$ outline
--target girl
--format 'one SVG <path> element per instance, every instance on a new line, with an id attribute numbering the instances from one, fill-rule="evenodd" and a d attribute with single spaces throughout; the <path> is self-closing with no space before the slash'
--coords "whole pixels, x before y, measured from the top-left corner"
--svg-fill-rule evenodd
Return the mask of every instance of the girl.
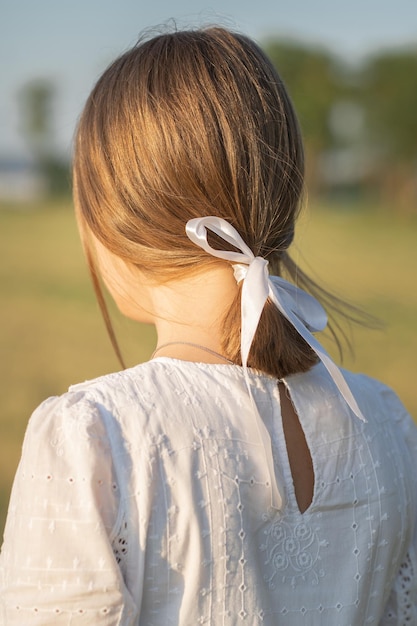
<path id="1" fill-rule="evenodd" d="M 113 63 L 97 83 L 85 107 L 77 130 L 74 165 L 75 201 L 80 230 L 97 293 L 113 342 L 117 348 L 101 290 L 100 276 L 124 315 L 156 325 L 158 345 L 150 362 L 73 387 L 65 395 L 44 401 L 30 420 L 11 500 L 1 561 L 3 625 L 36 626 L 96 624 L 105 626 L 226 624 L 308 625 L 417 624 L 417 486 L 416 473 L 417 429 L 394 394 L 379 382 L 339 370 L 311 333 L 325 328 L 326 314 L 316 299 L 283 278 L 283 274 L 312 291 L 314 287 L 288 256 L 303 187 L 303 149 L 296 118 L 281 78 L 259 48 L 246 37 L 217 28 L 160 35 L 135 47 Z"/>

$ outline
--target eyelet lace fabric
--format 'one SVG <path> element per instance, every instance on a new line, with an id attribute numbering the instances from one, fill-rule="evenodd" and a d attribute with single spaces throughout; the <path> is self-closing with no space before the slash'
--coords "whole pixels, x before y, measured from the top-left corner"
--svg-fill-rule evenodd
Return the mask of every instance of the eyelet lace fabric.
<path id="1" fill-rule="evenodd" d="M 120 528 L 111 542 L 113 554 L 114 554 L 116 561 L 122 573 L 125 575 L 127 570 L 128 548 L 128 530 L 127 521 L 123 519 L 122 523 Z"/>
<path id="2" fill-rule="evenodd" d="M 310 451 L 314 470 L 314 495 L 310 506 L 303 514 L 298 510 L 281 420 L 277 380 L 250 372 L 252 394 L 271 437 L 274 462 L 284 503 L 279 511 L 270 508 L 269 474 L 251 425 L 252 410 L 241 368 L 227 365 L 208 365 L 161 358 L 143 365 L 73 387 L 66 395 L 43 402 L 30 420 L 12 493 L 0 563 L 0 623 L 9 626 L 76 626 L 95 624 L 99 626 L 235 625 L 292 626 L 356 626 L 360 625 L 401 626 L 417 623 L 417 471 L 417 429 L 394 394 L 381 384 L 362 376 L 344 373 L 367 419 L 366 425 L 350 415 L 321 366 L 284 381 L 298 415 Z"/>
<path id="3" fill-rule="evenodd" d="M 417 569 L 417 564 L 415 560 L 411 558 L 410 554 L 406 554 L 405 558 L 401 564 L 394 586 L 393 592 L 385 610 L 383 622 L 384 626 L 399 625 L 410 626 L 417 623 L 417 591 L 416 587 Z"/>

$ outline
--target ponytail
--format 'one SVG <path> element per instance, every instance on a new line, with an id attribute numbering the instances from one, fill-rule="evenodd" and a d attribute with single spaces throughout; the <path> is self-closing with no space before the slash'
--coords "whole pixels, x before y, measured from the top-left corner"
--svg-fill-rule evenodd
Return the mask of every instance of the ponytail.
<path id="1" fill-rule="evenodd" d="M 280 379 L 290 375 L 307 371 L 318 362 L 318 356 L 268 298 L 266 303 L 249 353 L 248 366 Z M 350 341 L 341 322 L 350 322 L 373 328 L 382 327 L 378 319 L 334 295 L 320 286 L 298 267 L 294 260 L 285 251 L 279 255 L 279 260 L 271 260 L 270 265 L 272 273 L 289 279 L 298 287 L 309 293 L 322 303 L 328 315 L 327 329 L 335 343 L 341 360 L 343 359 L 343 349 L 344 345 L 351 349 Z M 241 302 L 242 284 L 240 282 L 235 298 L 225 316 L 222 331 L 222 349 L 228 358 L 238 364 L 242 364 L 240 352 L 241 322 Z"/>
<path id="2" fill-rule="evenodd" d="M 318 360 L 317 355 L 286 318 L 279 311 L 273 303 L 268 299 L 263 310 L 253 342 L 249 353 L 248 366 L 254 369 L 262 371 L 279 379 L 292 374 L 309 370 Z M 223 324 L 222 341 L 222 348 L 227 358 L 241 365 L 240 343 L 241 339 L 241 305 L 242 283 L 239 283 L 235 298 L 225 316 Z M 297 265 L 289 259 L 285 252 L 281 257 L 281 264 L 285 265 L 287 257 L 290 261 L 293 270 Z"/>

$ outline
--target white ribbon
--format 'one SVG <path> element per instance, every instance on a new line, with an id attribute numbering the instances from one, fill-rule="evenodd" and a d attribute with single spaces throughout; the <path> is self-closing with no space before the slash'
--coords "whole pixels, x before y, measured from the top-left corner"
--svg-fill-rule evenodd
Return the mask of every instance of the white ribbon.
<path id="1" fill-rule="evenodd" d="M 282 499 L 275 475 L 270 437 L 253 399 L 247 367 L 248 356 L 263 309 L 268 297 L 314 351 L 325 366 L 347 404 L 356 416 L 366 421 L 341 372 L 326 351 L 311 333 L 323 330 L 327 324 L 327 316 L 322 306 L 314 297 L 279 276 L 268 276 L 268 261 L 261 257 L 255 257 L 233 226 L 221 218 L 211 216 L 188 220 L 186 227 L 186 232 L 191 241 L 213 256 L 232 262 L 235 277 L 238 283 L 243 279 L 241 307 L 241 357 L 246 382 L 257 419 L 257 427 L 264 448 L 271 481 L 271 506 L 280 509 L 282 505 Z M 236 252 L 213 249 L 207 241 L 207 230 L 211 231 L 240 251 Z"/>

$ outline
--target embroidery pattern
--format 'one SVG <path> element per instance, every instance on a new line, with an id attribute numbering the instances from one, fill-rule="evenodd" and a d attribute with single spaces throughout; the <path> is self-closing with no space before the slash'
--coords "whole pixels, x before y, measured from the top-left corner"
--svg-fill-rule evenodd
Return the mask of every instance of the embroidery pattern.
<path id="1" fill-rule="evenodd" d="M 278 578 L 283 582 L 290 582 L 294 588 L 299 580 L 306 581 L 309 577 L 311 584 L 318 584 L 319 578 L 324 577 L 324 572 L 317 567 L 320 560 L 320 549 L 327 545 L 327 541 L 320 541 L 317 532 L 302 521 L 293 527 L 281 519 L 271 523 L 265 531 L 265 542 L 259 548 L 266 553 L 265 565 L 270 574 L 265 576 L 265 580 L 268 584 L 270 589 L 274 589 Z"/>

